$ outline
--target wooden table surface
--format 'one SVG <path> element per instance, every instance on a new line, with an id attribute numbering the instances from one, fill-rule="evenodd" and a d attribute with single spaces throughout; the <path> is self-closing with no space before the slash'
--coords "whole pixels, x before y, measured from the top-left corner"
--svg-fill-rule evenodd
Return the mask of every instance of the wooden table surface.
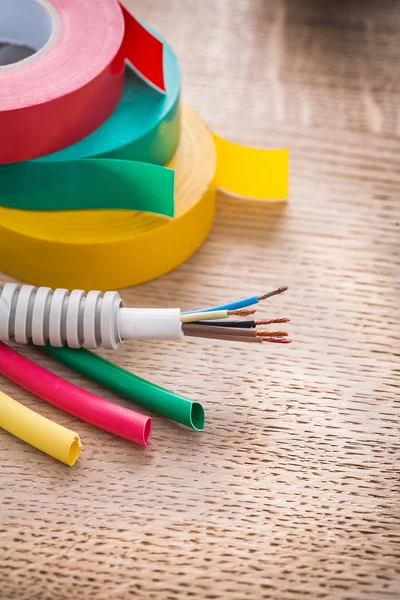
<path id="1" fill-rule="evenodd" d="M 289 284 L 289 292 L 265 303 L 262 316 L 291 316 L 292 346 L 258 347 L 202 341 L 126 344 L 113 359 L 138 374 L 205 403 L 208 426 L 201 435 L 155 416 L 151 448 L 143 449 L 99 431 L 51 407 L 0 378 L 0 388 L 43 414 L 79 431 L 85 447 L 76 467 L 69 469 L 5 433 L 0 433 L 1 468 L 0 513 L 0 598 L 7 600 L 155 600 L 202 599 L 207 600 L 314 599 L 379 600 L 400 598 L 399 281 L 400 4 L 395 0 L 338 1 L 308 0 L 138 0 L 129 4 L 172 43 L 182 63 L 185 97 L 214 129 L 235 141 L 262 146 L 291 148 L 291 196 L 287 205 L 251 203 L 219 196 L 216 223 L 207 243 L 187 264 L 158 280 L 122 293 L 131 305 L 198 307 Z M 60 367 L 58 372 L 94 391 L 102 391 Z M 34 354 L 40 363 L 56 369 L 55 362 Z"/>

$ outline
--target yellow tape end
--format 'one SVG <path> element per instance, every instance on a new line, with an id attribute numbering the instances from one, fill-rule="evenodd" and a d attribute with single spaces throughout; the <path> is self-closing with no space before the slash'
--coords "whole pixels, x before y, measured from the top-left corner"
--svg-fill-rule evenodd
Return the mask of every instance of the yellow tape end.
<path id="1" fill-rule="evenodd" d="M 233 194 L 261 200 L 286 200 L 289 192 L 289 153 L 287 149 L 281 149 L 273 150 L 252 148 L 236 144 L 213 134 L 213 138 L 217 149 L 217 185 L 225 191 Z"/>

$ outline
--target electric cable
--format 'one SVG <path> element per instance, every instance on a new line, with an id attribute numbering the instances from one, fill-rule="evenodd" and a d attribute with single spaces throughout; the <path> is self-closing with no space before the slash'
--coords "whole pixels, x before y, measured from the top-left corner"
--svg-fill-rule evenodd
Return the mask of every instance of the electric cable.
<path id="1" fill-rule="evenodd" d="M 0 284 L 0 340 L 6 342 L 13 341 L 24 344 L 31 342 L 35 345 L 61 347 L 66 344 L 71 348 L 85 348 L 94 349 L 101 345 L 114 350 L 122 341 L 129 339 L 184 339 L 184 324 L 197 323 L 199 327 L 199 321 L 216 321 L 216 328 L 230 316 L 247 317 L 255 313 L 256 309 L 250 307 L 240 308 L 217 308 L 182 313 L 179 308 L 126 308 L 118 292 L 114 291 L 101 292 L 93 290 L 87 293 L 82 290 L 73 290 L 59 289 L 53 290 L 47 287 L 38 288 L 28 285 L 19 286 L 13 283 Z M 282 292 L 288 289 L 283 287 L 262 296 L 256 296 L 224 305 L 229 307 L 265 299 Z M 287 321 L 270 319 L 266 321 L 251 321 L 250 329 L 261 324 Z M 235 328 L 248 328 L 248 326 L 240 327 L 240 320 L 234 319 Z M 221 336 L 226 335 L 222 330 L 213 332 Z M 212 337 L 212 330 L 208 330 L 207 337 Z M 230 325 L 229 319 L 226 323 L 228 329 Z"/>
<path id="2" fill-rule="evenodd" d="M 19 286 L 13 283 L 0 284 L 0 340 L 6 342 L 13 341 L 24 344 L 31 342 L 38 346 L 50 345 L 56 347 L 61 347 L 66 344 L 72 348 L 84 347 L 91 349 L 101 346 L 114 349 L 123 341 L 129 339 L 184 339 L 183 324 L 209 320 L 218 322 L 231 316 L 240 317 L 248 317 L 256 312 L 254 308 L 224 309 L 218 308 L 182 313 L 179 308 L 126 308 L 118 292 L 114 291 L 101 292 L 93 290 L 87 293 L 82 290 L 73 290 L 59 289 L 53 290 L 47 287 L 38 288 L 28 285 Z M 270 293 L 225 305 L 232 306 L 245 302 L 259 301 L 283 291 L 288 288 L 280 288 Z M 207 338 L 212 333 L 208 331 Z"/>

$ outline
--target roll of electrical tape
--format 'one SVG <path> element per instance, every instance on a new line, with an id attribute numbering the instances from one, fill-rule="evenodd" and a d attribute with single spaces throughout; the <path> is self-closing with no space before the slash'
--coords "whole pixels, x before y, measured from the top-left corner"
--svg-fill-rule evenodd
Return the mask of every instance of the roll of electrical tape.
<path id="1" fill-rule="evenodd" d="M 124 37 L 124 20 L 121 8 L 115 0 L 97 0 L 95 9 L 92 0 L 0 0 L 0 40 L 6 43 L 29 46 L 37 52 L 14 64 L 0 66 L 0 163 L 18 162 L 51 153 L 72 144 L 89 134 L 108 118 L 117 105 L 122 95 L 124 75 L 124 58 L 121 47 Z"/>
<path id="2" fill-rule="evenodd" d="M 180 130 L 179 104 L 181 88 L 181 75 L 178 60 L 170 45 L 159 36 L 157 36 L 163 43 L 163 59 L 166 94 L 160 94 L 139 77 L 131 69 L 126 69 L 126 75 L 123 96 L 116 110 L 102 126 L 80 142 L 51 155 L 36 160 L 35 163 L 64 162 L 86 158 L 110 158 L 151 163 L 164 166 L 172 157 L 178 147 Z M 146 23 L 149 32 L 153 30 Z M 153 31 L 153 35 L 158 35 Z"/>
<path id="3" fill-rule="evenodd" d="M 171 270 L 186 260 L 204 241 L 212 225 L 215 211 L 215 176 L 217 163 L 215 146 L 212 136 L 198 116 L 189 108 L 183 107 L 181 140 L 177 152 L 167 166 L 175 171 L 175 218 L 171 220 L 139 212 L 107 211 L 35 212 L 0 208 L 0 270 L 34 284 L 55 287 L 91 289 L 111 289 L 138 284 L 155 278 Z"/>
<path id="4" fill-rule="evenodd" d="M 102 126 L 81 141 L 56 153 L 23 163 L 0 166 L 0 206 L 32 210 L 65 210 L 114 208 L 147 211 L 169 216 L 174 215 L 173 182 L 173 173 L 165 168 L 159 168 L 170 160 L 178 147 L 180 132 L 180 101 L 181 79 L 178 61 L 170 46 L 163 40 L 163 58 L 166 93 L 161 95 L 131 70 L 127 69 L 122 99 L 114 112 Z"/>

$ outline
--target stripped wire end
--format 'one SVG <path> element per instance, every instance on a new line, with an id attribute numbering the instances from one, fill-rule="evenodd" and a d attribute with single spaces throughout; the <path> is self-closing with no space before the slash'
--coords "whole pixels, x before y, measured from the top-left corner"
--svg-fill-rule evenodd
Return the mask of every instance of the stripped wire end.
<path id="1" fill-rule="evenodd" d="M 288 335 L 288 333 L 287 332 L 279 331 L 274 332 L 266 331 L 257 331 L 256 334 L 256 336 L 265 337 L 272 337 L 276 338 L 287 337 Z"/>
<path id="2" fill-rule="evenodd" d="M 288 318 L 280 318 L 276 319 L 272 319 L 260 320 L 254 322 L 256 323 L 254 324 L 259 325 L 280 324 L 290 322 L 290 319 Z"/>
<path id="3" fill-rule="evenodd" d="M 282 293 L 288 290 L 288 286 L 282 286 L 268 293 L 258 296 L 258 301 L 261 301 L 271 297 Z"/>
<path id="4" fill-rule="evenodd" d="M 242 309 L 230 310 L 228 312 L 228 316 L 234 315 L 239 316 L 247 316 L 252 315 L 256 313 L 256 310 L 254 309 L 250 309 L 244 308 L 246 309 Z"/>
<path id="5" fill-rule="evenodd" d="M 290 322 L 288 318 L 267 319 L 261 320 L 245 319 L 256 313 L 256 309 L 250 307 L 269 297 L 282 293 L 287 290 L 288 286 L 283 286 L 266 294 L 242 299 L 223 305 L 197 311 L 181 313 L 180 318 L 184 335 L 222 340 L 262 343 L 264 341 L 274 343 L 291 343 L 287 338 L 288 333 L 284 331 L 259 331 L 258 326 L 263 325 L 278 324 Z M 231 316 L 246 318 L 244 319 L 227 319 Z"/>
<path id="6" fill-rule="evenodd" d="M 292 341 L 292 340 L 285 338 L 279 338 L 272 337 L 268 338 L 262 338 L 262 342 L 276 343 L 287 344 L 291 343 Z"/>

